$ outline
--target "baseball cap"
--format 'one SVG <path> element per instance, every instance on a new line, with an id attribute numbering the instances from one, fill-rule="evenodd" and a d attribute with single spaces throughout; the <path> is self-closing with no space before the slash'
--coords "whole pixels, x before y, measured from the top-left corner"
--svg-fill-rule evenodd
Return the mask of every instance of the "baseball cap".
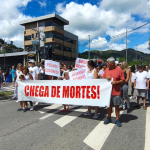
<path id="1" fill-rule="evenodd" d="M 31 63 L 35 63 L 35 60 L 32 59 L 28 62 Z"/>
<path id="2" fill-rule="evenodd" d="M 138 68 L 143 68 L 143 65 L 139 65 Z"/>
<path id="3" fill-rule="evenodd" d="M 108 63 L 105 62 L 101 63 L 101 66 L 107 66 L 107 64 Z"/>
<path id="4" fill-rule="evenodd" d="M 115 65 L 116 63 L 118 66 L 119 62 L 120 61 L 115 61 Z"/>

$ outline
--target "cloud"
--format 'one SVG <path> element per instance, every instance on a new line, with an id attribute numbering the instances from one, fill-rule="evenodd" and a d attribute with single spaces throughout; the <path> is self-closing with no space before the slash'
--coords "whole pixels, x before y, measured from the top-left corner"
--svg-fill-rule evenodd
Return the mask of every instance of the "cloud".
<path id="1" fill-rule="evenodd" d="M 0 17 L 0 38 L 2 38 L 6 40 L 6 42 L 10 42 L 12 40 L 14 43 L 15 44 L 20 47 L 23 47 L 24 33 L 24 27 L 19 24 L 19 21 L 31 18 L 30 16 L 27 16 L 21 13 L 18 8 L 22 7 L 26 7 L 27 5 L 31 0 L 18 0 L 14 1 L 10 0 L 4 0 L 6 1 L 1 1 L 0 10 L 1 10 Z"/>
<path id="2" fill-rule="evenodd" d="M 134 0 L 134 3 L 129 0 L 122 0 L 124 1 L 117 0 L 117 3 L 111 0 L 104 0 L 98 5 L 93 5 L 89 3 L 80 4 L 73 2 L 67 3 L 69 4 L 61 3 L 57 4 L 56 7 L 56 11 L 63 17 L 68 20 L 69 20 L 69 26 L 65 26 L 65 29 L 79 36 L 79 40 L 86 40 L 88 39 L 88 35 L 92 35 L 91 36 L 92 39 L 107 34 L 111 32 L 111 36 L 122 32 L 125 32 L 127 26 L 128 29 L 132 29 L 139 26 L 144 24 L 146 22 L 140 21 L 136 21 L 135 17 L 128 11 L 132 9 L 135 10 L 137 9 L 133 7 L 135 2 Z M 146 27 L 139 30 L 134 31 L 136 32 L 144 33 L 148 31 L 150 31 L 149 30 L 148 26 L 146 29 Z M 143 6 L 145 6 L 144 2 L 146 1 L 144 0 L 136 0 Z M 127 5 L 125 5 L 126 1 L 128 5 L 133 5 L 126 9 Z M 120 13 L 121 9 L 116 7 L 121 7 L 122 9 L 122 13 L 121 11 Z M 109 8 L 109 7 L 110 5 L 113 5 Z"/>
<path id="3" fill-rule="evenodd" d="M 150 50 L 148 49 L 149 45 L 148 41 L 143 44 L 138 45 L 136 48 L 136 46 L 133 48 L 144 53 L 150 54 Z"/>
<path id="4" fill-rule="evenodd" d="M 40 2 L 39 0 L 38 3 L 39 3 L 41 7 L 46 7 L 47 5 L 46 1 Z"/>

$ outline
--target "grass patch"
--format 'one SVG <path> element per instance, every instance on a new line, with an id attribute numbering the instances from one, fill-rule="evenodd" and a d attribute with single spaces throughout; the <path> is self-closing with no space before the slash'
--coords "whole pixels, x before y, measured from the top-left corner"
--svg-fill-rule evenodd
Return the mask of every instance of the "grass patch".
<path id="1" fill-rule="evenodd" d="M 13 94 L 13 92 L 0 92 L 0 96 L 8 96 Z"/>

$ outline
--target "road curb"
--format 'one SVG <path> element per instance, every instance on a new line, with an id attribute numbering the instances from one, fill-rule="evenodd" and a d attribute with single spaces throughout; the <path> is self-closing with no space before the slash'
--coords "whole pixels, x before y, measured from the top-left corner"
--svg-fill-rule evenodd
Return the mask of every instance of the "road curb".
<path id="1" fill-rule="evenodd" d="M 13 95 L 8 95 L 10 96 L 0 96 L 0 100 L 4 100 L 11 99 Z"/>

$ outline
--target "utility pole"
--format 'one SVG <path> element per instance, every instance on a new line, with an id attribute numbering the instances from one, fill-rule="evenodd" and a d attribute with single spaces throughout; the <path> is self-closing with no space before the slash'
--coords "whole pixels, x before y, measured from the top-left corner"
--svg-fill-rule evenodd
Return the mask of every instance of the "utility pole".
<path id="1" fill-rule="evenodd" d="M 127 27 L 126 29 L 126 63 L 127 61 Z"/>
<path id="2" fill-rule="evenodd" d="M 90 35 L 88 35 L 89 37 L 89 50 L 88 55 L 90 61 Z"/>
<path id="3" fill-rule="evenodd" d="M 137 61 L 137 43 L 136 45 L 136 63 Z"/>
<path id="4" fill-rule="evenodd" d="M 5 38 L 4 40 L 4 70 L 5 68 Z"/>

